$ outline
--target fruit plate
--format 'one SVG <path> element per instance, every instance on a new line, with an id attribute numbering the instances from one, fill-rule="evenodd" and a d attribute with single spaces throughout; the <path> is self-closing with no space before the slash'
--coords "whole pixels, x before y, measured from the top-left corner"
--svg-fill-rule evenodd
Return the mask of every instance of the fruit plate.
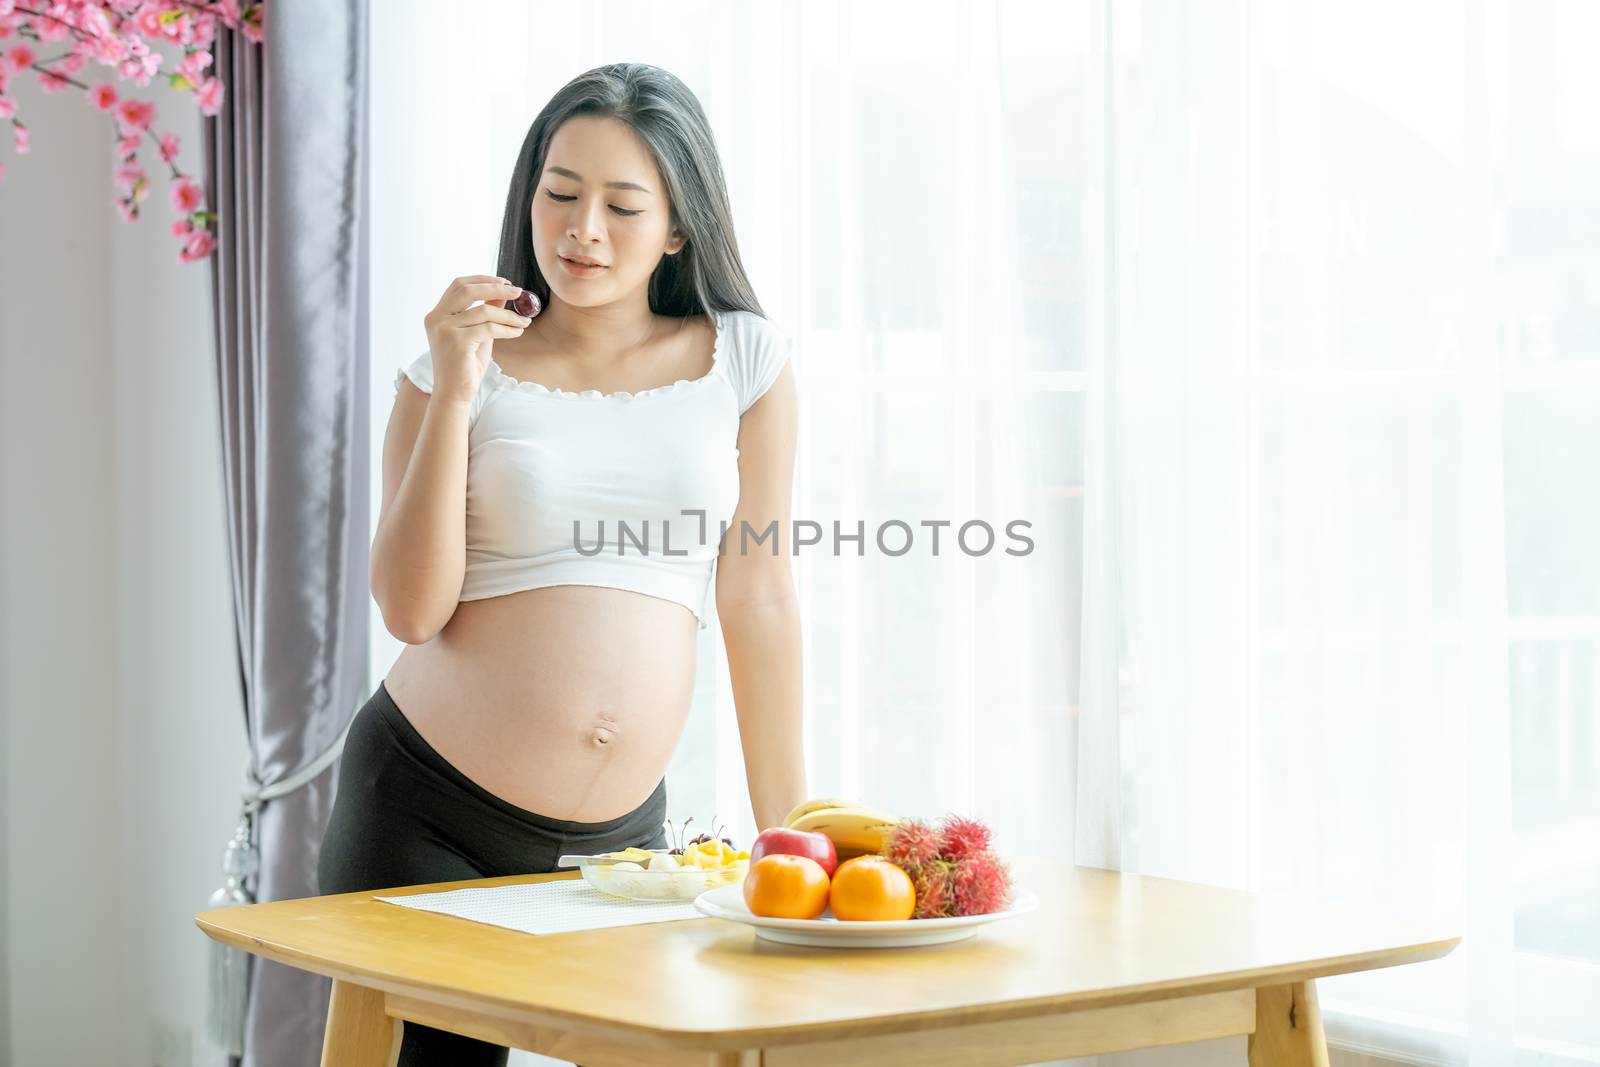
<path id="1" fill-rule="evenodd" d="M 896 947 L 946 943 L 973 936 L 980 925 L 1032 912 L 1040 901 L 1035 893 L 1017 891 L 1010 907 L 1003 911 L 976 915 L 896 921 L 839 921 L 828 908 L 818 919 L 791 919 L 760 916 L 751 912 L 744 901 L 742 884 L 708 889 L 694 899 L 695 908 L 708 916 L 744 923 L 754 927 L 758 937 L 790 944 L 827 947 Z"/>

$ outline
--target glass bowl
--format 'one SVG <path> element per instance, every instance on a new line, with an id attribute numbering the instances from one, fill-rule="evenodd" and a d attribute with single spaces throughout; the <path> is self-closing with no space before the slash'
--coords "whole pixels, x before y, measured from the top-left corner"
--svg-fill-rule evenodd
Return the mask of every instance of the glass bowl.
<path id="1" fill-rule="evenodd" d="M 749 859 L 740 859 L 729 865 L 708 869 L 688 867 L 671 870 L 615 870 L 616 864 L 588 863 L 580 868 L 584 880 L 607 894 L 632 900 L 668 900 L 691 901 L 706 890 L 742 883 L 748 870 Z"/>

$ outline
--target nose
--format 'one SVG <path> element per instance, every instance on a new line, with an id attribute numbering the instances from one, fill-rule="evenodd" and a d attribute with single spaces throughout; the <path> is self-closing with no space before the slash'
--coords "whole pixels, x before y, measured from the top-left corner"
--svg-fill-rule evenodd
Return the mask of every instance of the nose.
<path id="1" fill-rule="evenodd" d="M 604 198 L 585 198 L 581 196 L 569 204 L 570 212 L 567 234 L 577 244 L 585 246 L 599 239 L 601 232 L 597 220 L 598 212 L 604 208 Z"/>

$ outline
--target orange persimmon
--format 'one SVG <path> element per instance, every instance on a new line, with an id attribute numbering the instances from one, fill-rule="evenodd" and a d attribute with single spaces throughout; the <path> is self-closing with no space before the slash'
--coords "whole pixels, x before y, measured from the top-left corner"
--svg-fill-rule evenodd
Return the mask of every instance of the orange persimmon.
<path id="1" fill-rule="evenodd" d="M 881 855 L 868 854 L 844 861 L 835 870 L 829 889 L 829 903 L 835 917 L 842 921 L 894 921 L 911 919 L 915 906 L 915 891 L 913 882 L 905 870 Z"/>
<path id="2" fill-rule="evenodd" d="M 743 882 L 743 898 L 747 906 L 754 915 L 779 918 L 816 919 L 828 907 L 830 882 L 826 869 L 809 857 L 778 853 L 773 853 L 758 858 L 748 869 Z"/>

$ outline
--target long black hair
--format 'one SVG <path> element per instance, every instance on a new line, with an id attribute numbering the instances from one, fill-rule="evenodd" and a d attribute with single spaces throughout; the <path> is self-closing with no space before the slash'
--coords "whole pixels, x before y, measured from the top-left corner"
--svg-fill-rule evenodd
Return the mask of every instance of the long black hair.
<path id="1" fill-rule="evenodd" d="M 674 255 L 663 254 L 648 285 L 649 306 L 654 313 L 680 317 L 741 309 L 764 316 L 740 259 L 724 175 L 709 124 L 697 98 L 673 73 L 643 63 L 617 63 L 598 67 L 579 75 L 557 92 L 534 120 L 525 138 L 510 183 L 502 228 L 498 265 L 499 275 L 536 294 L 547 308 L 551 290 L 533 255 L 530 208 L 553 135 L 567 119 L 579 115 L 613 117 L 629 124 L 646 143 L 664 180 L 670 205 L 669 226 L 686 235 L 686 244 Z"/>

